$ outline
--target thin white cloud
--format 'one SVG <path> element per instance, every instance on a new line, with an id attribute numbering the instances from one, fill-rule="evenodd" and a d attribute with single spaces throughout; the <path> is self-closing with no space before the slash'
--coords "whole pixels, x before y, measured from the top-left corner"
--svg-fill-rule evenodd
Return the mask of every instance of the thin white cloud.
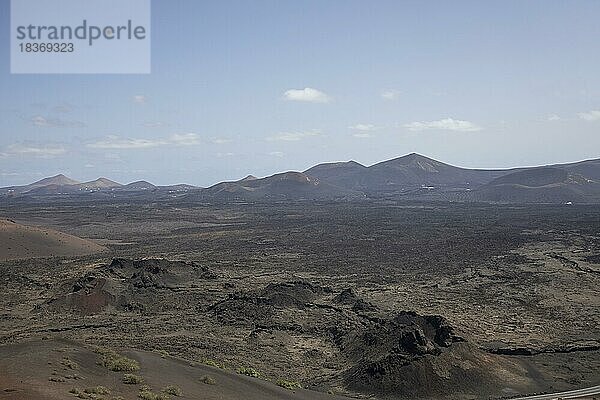
<path id="1" fill-rule="evenodd" d="M 269 152 L 268 155 L 281 158 L 285 156 L 285 153 L 284 153 L 280 151 L 271 151 L 273 152 Z"/>
<path id="2" fill-rule="evenodd" d="M 167 127 L 170 125 L 168 124 L 163 122 L 158 121 L 154 122 L 146 122 L 141 125 L 147 128 L 160 128 Z"/>
<path id="3" fill-rule="evenodd" d="M 551 114 L 547 118 L 546 117 L 547 121 L 553 122 L 556 121 L 560 121 L 561 119 L 561 117 L 555 114 Z"/>
<path id="4" fill-rule="evenodd" d="M 306 138 L 311 137 L 318 136 L 321 134 L 317 131 L 306 131 L 302 132 L 281 132 L 276 135 L 268 137 L 266 140 L 271 141 L 299 141 Z"/>
<path id="5" fill-rule="evenodd" d="M 26 144 L 13 144 L 8 146 L 3 154 L 8 157 L 13 156 L 30 156 L 44 158 L 50 158 L 62 155 L 66 153 L 67 151 L 63 146 L 59 145 Z"/>
<path id="6" fill-rule="evenodd" d="M 112 162 L 117 162 L 122 163 L 123 161 L 123 157 L 122 159 L 121 155 L 114 153 L 106 153 L 103 155 L 105 159 L 109 160 Z"/>
<path id="7" fill-rule="evenodd" d="M 42 116 L 35 116 L 31 118 L 30 121 L 34 126 L 43 127 L 48 127 L 53 125 L 44 117 Z"/>
<path id="8" fill-rule="evenodd" d="M 375 131 L 382 128 L 371 124 L 355 124 L 357 125 L 350 126 L 349 129 L 362 132 L 366 132 Z"/>
<path id="9" fill-rule="evenodd" d="M 389 89 L 381 92 L 381 97 L 386 100 L 391 101 L 397 100 L 400 96 L 400 92 L 396 90 Z"/>
<path id="10" fill-rule="evenodd" d="M 368 132 L 356 132 L 358 133 L 354 133 L 352 136 L 356 138 L 370 138 L 374 137 L 374 135 Z"/>
<path id="11" fill-rule="evenodd" d="M 144 95 L 134 95 L 133 98 L 133 102 L 138 104 L 142 104 L 146 103 L 147 99 L 148 98 Z"/>
<path id="12" fill-rule="evenodd" d="M 218 152 L 220 153 L 216 153 L 216 156 L 220 158 L 224 157 L 228 157 L 235 156 L 235 153 L 229 152 L 224 153 Z"/>
<path id="13" fill-rule="evenodd" d="M 456 131 L 469 132 L 480 131 L 482 128 L 472 122 L 463 120 L 456 120 L 451 118 L 448 118 L 435 121 L 414 122 L 403 125 L 406 128 L 411 131 L 438 130 L 445 130 Z"/>
<path id="14" fill-rule="evenodd" d="M 582 119 L 588 121 L 595 121 L 600 120 L 600 110 L 591 110 L 593 111 L 579 113 L 578 116 Z"/>
<path id="15" fill-rule="evenodd" d="M 58 105 L 54 107 L 53 108 L 52 110 L 57 113 L 68 113 L 72 111 L 72 107 L 69 105 L 64 104 L 62 105 Z"/>
<path id="16" fill-rule="evenodd" d="M 200 139 L 198 135 L 194 133 L 187 133 L 183 134 L 174 134 L 167 140 L 168 144 L 181 145 L 187 146 L 200 144 Z"/>
<path id="17" fill-rule="evenodd" d="M 331 97 L 323 92 L 319 90 L 312 88 L 307 87 L 303 89 L 291 89 L 284 92 L 284 99 L 291 101 L 296 101 L 318 103 L 328 103 L 331 101 Z"/>
<path id="18" fill-rule="evenodd" d="M 40 127 L 48 128 L 67 127 L 85 127 L 84 122 L 63 120 L 58 118 L 53 118 L 45 117 L 41 115 L 37 115 L 30 118 L 29 121 L 33 126 Z"/>
<path id="19" fill-rule="evenodd" d="M 210 141 L 211 143 L 216 144 L 224 144 L 231 143 L 232 141 L 231 139 L 227 138 L 212 138 Z"/>
<path id="20" fill-rule="evenodd" d="M 92 143 L 87 144 L 87 147 L 98 149 L 117 149 L 121 150 L 154 148 L 161 146 L 186 146 L 197 145 L 201 143 L 199 136 L 194 133 L 187 133 L 185 134 L 174 134 L 167 138 L 156 138 L 151 139 L 139 138 L 126 138 L 114 135 L 107 136 L 106 138 Z"/>
<path id="21" fill-rule="evenodd" d="M 93 143 L 90 143 L 86 146 L 90 148 L 103 149 L 138 149 L 151 148 L 167 144 L 167 142 L 163 140 L 147 139 L 123 138 L 118 136 L 110 135 L 104 139 Z"/>

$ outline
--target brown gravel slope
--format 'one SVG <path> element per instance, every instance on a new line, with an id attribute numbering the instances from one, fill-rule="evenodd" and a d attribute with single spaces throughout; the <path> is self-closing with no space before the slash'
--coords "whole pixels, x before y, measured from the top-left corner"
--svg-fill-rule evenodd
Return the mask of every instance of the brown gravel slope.
<path id="1" fill-rule="evenodd" d="M 231 400 L 305 400 L 314 399 L 343 400 L 345 397 L 299 389 L 289 390 L 267 381 L 200 364 L 191 364 L 181 360 L 151 352 L 133 351 L 119 351 L 124 355 L 139 362 L 140 369 L 132 373 L 144 379 L 142 384 L 125 384 L 122 379 L 127 372 L 114 372 L 99 364 L 101 356 L 88 347 L 77 342 L 58 339 L 46 339 L 12 345 L 0 346 L 0 399 L 22 400 L 77 399 L 70 391 L 79 390 L 82 398 L 111 400 L 115 398 L 136 399 L 145 385 L 155 394 L 159 394 L 168 386 L 176 386 L 180 391 L 179 395 L 170 395 L 171 400 L 199 399 L 208 400 L 226 399 Z M 107 393 L 86 397 L 85 391 L 100 386 L 107 388 Z"/>
<path id="2" fill-rule="evenodd" d="M 42 228 L 25 226 L 9 220 L 0 219 L 0 261 L 33 258 L 61 256 L 73 256 L 86 255 L 100 252 L 107 249 L 89 240 L 88 240 L 56 231 Z"/>

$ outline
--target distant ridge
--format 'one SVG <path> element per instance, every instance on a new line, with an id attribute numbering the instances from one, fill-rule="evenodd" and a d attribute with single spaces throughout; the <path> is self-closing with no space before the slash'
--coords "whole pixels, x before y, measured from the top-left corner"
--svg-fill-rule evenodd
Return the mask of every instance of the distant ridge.
<path id="1" fill-rule="evenodd" d="M 59 174 L 52 177 L 45 178 L 33 183 L 27 186 L 34 187 L 44 186 L 51 185 L 70 185 L 79 184 L 80 182 L 70 178 L 62 174 Z"/>
<path id="2" fill-rule="evenodd" d="M 121 184 L 106 178 L 102 177 L 92 181 L 78 184 L 78 186 L 82 187 L 83 188 L 102 189 L 118 187 L 124 186 Z"/>
<path id="3" fill-rule="evenodd" d="M 140 180 L 142 181 L 138 181 L 130 183 L 123 186 L 127 189 L 134 190 L 151 190 L 156 188 L 156 186 L 146 181 Z"/>
<path id="4" fill-rule="evenodd" d="M 569 168 L 565 169 L 554 167 L 539 167 L 535 168 L 522 170 L 499 177 L 481 187 L 471 195 L 475 200 L 508 203 L 595 203 L 600 199 L 600 183 L 594 180 L 572 172 Z"/>
<path id="5" fill-rule="evenodd" d="M 81 183 L 62 174 L 59 174 L 54 176 L 46 178 L 40 180 L 27 185 L 20 186 L 16 186 L 5 188 L 0 189 L 0 195 L 4 192 L 10 192 L 18 194 L 28 192 L 37 188 L 47 187 L 52 186 L 59 187 L 57 186 L 75 185 Z"/>
<path id="6" fill-rule="evenodd" d="M 415 153 L 377 163 L 368 167 L 352 162 L 341 164 L 320 164 L 306 171 L 310 175 L 330 182 L 339 186 L 368 192 L 393 191 L 405 188 L 424 186 L 456 186 L 468 188 L 485 183 L 506 172 L 499 170 L 477 170 L 455 167 Z"/>
<path id="7" fill-rule="evenodd" d="M 364 198 L 364 194 L 335 186 L 303 173 L 291 171 L 282 173 L 259 179 L 252 177 L 233 182 L 222 182 L 187 196 L 191 199 L 209 201 L 216 200 L 237 201 L 284 200 L 288 199 L 305 200 L 316 200 L 353 199 Z"/>
<path id="8" fill-rule="evenodd" d="M 257 177 L 256 179 L 256 177 L 252 175 L 249 175 L 245 177 L 238 181 L 239 182 L 252 181 L 258 179 Z"/>
<path id="9" fill-rule="evenodd" d="M 508 169 L 475 169 L 456 167 L 416 153 L 406 155 L 367 166 L 351 160 L 318 164 L 302 172 L 288 171 L 261 178 L 249 175 L 239 180 L 218 183 L 208 188 L 200 188 L 189 185 L 156 186 L 146 181 L 137 181 L 124 185 L 106 178 L 99 178 L 93 181 L 81 183 L 61 174 L 26 185 L 9 187 L 0 189 L 0 196 L 9 196 L 19 198 L 52 196 L 56 198 L 72 196 L 103 196 L 107 198 L 127 198 L 133 196 L 138 199 L 156 200 L 179 198 L 183 200 L 209 202 L 312 200 L 321 201 L 353 201 L 367 199 L 420 200 L 508 203 L 589 203 L 600 204 L 600 158 L 571 163 Z"/>

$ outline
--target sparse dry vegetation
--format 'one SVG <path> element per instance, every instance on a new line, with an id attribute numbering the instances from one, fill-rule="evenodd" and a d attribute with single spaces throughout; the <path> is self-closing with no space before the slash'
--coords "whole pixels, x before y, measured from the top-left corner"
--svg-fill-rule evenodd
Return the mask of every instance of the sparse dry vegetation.
<path id="1" fill-rule="evenodd" d="M 237 373 L 240 374 L 252 377 L 258 378 L 260 377 L 260 373 L 254 368 L 250 367 L 241 367 L 237 369 Z"/>
<path id="2" fill-rule="evenodd" d="M 144 378 L 138 375 L 132 374 L 125 374 L 122 379 L 123 383 L 127 384 L 128 385 L 136 385 L 142 383 L 144 383 Z"/>
<path id="3" fill-rule="evenodd" d="M 110 390 L 103 386 L 97 386 L 93 387 L 90 387 L 83 390 L 76 388 L 69 389 L 69 393 L 81 399 L 100 400 L 104 400 L 108 399 L 105 396 L 110 394 Z M 115 397 L 111 400 L 116 400 L 120 397 Z"/>
<path id="4" fill-rule="evenodd" d="M 108 369 L 112 371 L 119 372 L 131 372 L 138 371 L 140 367 L 137 361 L 124 356 L 119 354 L 113 350 L 101 348 L 98 348 L 94 351 L 99 354 L 101 359 L 99 363 Z"/>
<path id="5" fill-rule="evenodd" d="M 86 398 L 87 396 L 83 391 L 78 388 L 73 388 L 69 390 L 69 393 L 77 397 L 82 398 Z"/>
<path id="6" fill-rule="evenodd" d="M 166 393 L 162 392 L 156 393 L 149 389 L 140 389 L 139 394 L 138 392 L 138 397 L 143 400 L 169 400 L 170 396 Z"/>
<path id="7" fill-rule="evenodd" d="M 97 386 L 91 387 L 84 389 L 84 393 L 91 394 L 105 395 L 110 394 L 110 390 L 103 386 L 99 386 L 101 385 Z"/>
<path id="8" fill-rule="evenodd" d="M 65 368 L 69 369 L 74 370 L 79 368 L 79 365 L 74 361 L 67 357 L 64 357 L 61 362 L 61 363 Z"/>
<path id="9" fill-rule="evenodd" d="M 301 388 L 301 384 L 299 382 L 282 379 L 278 379 L 276 382 L 277 385 L 284 388 L 291 390 L 299 389 Z"/>
<path id="10" fill-rule="evenodd" d="M 161 390 L 164 393 L 175 396 L 181 396 L 182 394 L 182 389 L 175 385 L 169 385 L 167 386 Z"/>
<path id="11" fill-rule="evenodd" d="M 200 380 L 202 383 L 210 385 L 214 385 L 216 384 L 216 380 L 212 377 L 207 375 L 205 375 L 201 377 Z"/>
<path id="12" fill-rule="evenodd" d="M 204 361 L 204 363 L 205 365 L 221 369 L 226 369 L 225 365 L 214 360 L 208 359 Z"/>
<path id="13" fill-rule="evenodd" d="M 133 374 L 125 374 L 122 379 L 123 383 L 128 384 L 139 384 L 144 382 L 144 381 L 143 377 Z"/>
<path id="14" fill-rule="evenodd" d="M 159 354 L 162 357 L 160 358 L 165 358 L 169 356 L 169 354 L 166 350 L 160 349 L 158 349 L 154 351 Z"/>

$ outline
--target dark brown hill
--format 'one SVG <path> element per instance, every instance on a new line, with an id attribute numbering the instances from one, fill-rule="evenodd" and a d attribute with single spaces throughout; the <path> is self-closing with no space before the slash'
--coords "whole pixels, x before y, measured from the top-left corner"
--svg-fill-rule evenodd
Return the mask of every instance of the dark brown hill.
<path id="1" fill-rule="evenodd" d="M 338 187 L 329 183 L 300 172 L 287 172 L 259 179 L 244 179 L 240 181 L 220 183 L 211 187 L 190 195 L 190 198 L 199 198 L 205 200 L 229 200 L 248 201 L 267 200 L 271 201 L 286 200 L 328 200 L 359 199 L 365 197 L 362 193 Z"/>
<path id="2" fill-rule="evenodd" d="M 357 163 L 340 165 L 321 164 L 306 171 L 307 174 L 341 187 L 369 192 L 388 191 L 394 191 L 423 186 L 455 187 L 464 188 L 475 187 L 488 182 L 498 176 L 502 175 L 505 171 L 493 170 L 475 170 L 455 167 L 412 152 L 411 154 L 365 167 Z"/>
<path id="3" fill-rule="evenodd" d="M 498 178 L 471 193 L 471 197 L 478 201 L 510 203 L 595 203 L 600 201 L 600 187 L 599 183 L 582 175 L 570 172 L 569 170 L 556 167 L 542 167 L 518 171 Z"/>

